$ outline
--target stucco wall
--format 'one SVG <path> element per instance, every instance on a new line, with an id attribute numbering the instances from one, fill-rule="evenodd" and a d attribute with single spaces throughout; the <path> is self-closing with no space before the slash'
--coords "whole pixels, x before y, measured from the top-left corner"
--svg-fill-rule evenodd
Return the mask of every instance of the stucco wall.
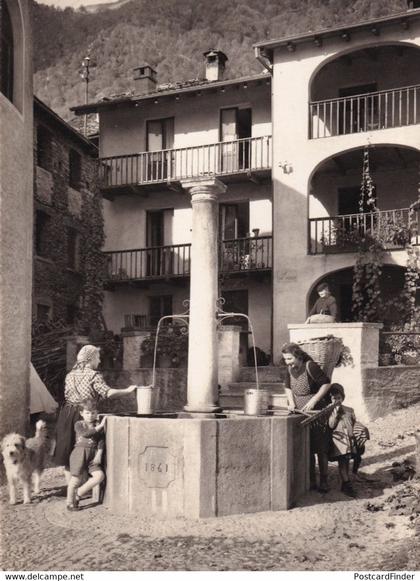
<path id="1" fill-rule="evenodd" d="M 101 135 L 100 152 L 101 157 L 146 151 L 146 125 L 148 120 L 174 117 L 174 147 L 178 148 L 215 143 L 219 142 L 220 109 L 229 107 L 252 108 L 252 137 L 271 135 L 270 106 L 270 86 L 265 83 L 258 87 L 239 88 L 239 90 L 227 88 L 224 93 L 217 92 L 203 92 L 201 96 L 183 94 L 177 102 L 173 97 L 158 99 L 156 104 L 152 101 L 139 103 L 138 107 L 112 109 L 102 112 L 100 118 L 100 131 Z"/>
<path id="2" fill-rule="evenodd" d="M 166 189 L 152 193 L 146 198 L 131 195 L 120 196 L 113 201 L 104 200 L 105 241 L 104 250 L 108 251 L 141 248 L 146 247 L 146 219 L 147 211 L 154 210 L 166 209 L 164 217 L 165 231 L 165 245 L 191 243 L 192 211 L 190 200 L 186 193 L 178 193 Z M 260 228 L 260 235 L 271 234 L 272 230 L 272 218 L 271 185 L 256 185 L 250 182 L 238 184 L 229 184 L 227 192 L 220 197 L 220 203 L 241 202 L 249 201 L 249 222 L 250 232 L 254 228 Z"/>
<path id="3" fill-rule="evenodd" d="M 405 145 L 420 150 L 420 133 L 418 125 L 345 135 L 323 139 L 309 139 L 308 104 L 311 80 L 321 66 L 334 56 L 364 47 L 399 41 L 420 45 L 420 25 L 414 21 L 409 31 L 404 31 L 398 24 L 383 29 L 379 40 L 366 31 L 360 31 L 352 35 L 350 42 L 344 43 L 342 39 L 333 37 L 326 39 L 321 47 L 316 47 L 311 43 L 297 45 L 296 52 L 289 52 L 285 47 L 274 50 L 274 66 L 272 112 L 273 128 L 273 230 L 275 234 L 273 246 L 274 259 L 273 276 L 273 320 L 275 361 L 283 341 L 287 340 L 287 324 L 305 321 L 308 290 L 324 273 L 354 265 L 354 255 L 309 256 L 307 252 L 308 212 L 308 195 L 311 176 L 323 160 L 347 150 L 365 146 L 369 140 L 372 145 L 381 144 Z M 393 252 L 386 260 L 399 264 L 405 264 L 404 253 Z M 288 162 L 289 169 L 286 173 L 282 167 L 284 161 Z M 341 75 L 338 76 L 337 86 L 341 85 Z M 382 74 L 383 67 L 376 70 Z"/>
<path id="4" fill-rule="evenodd" d="M 363 380 L 364 390 L 363 397 L 370 416 L 372 419 L 383 416 L 394 410 L 406 407 L 420 401 L 420 366 L 391 366 L 385 367 L 367 368 L 363 370 Z"/>
<path id="5" fill-rule="evenodd" d="M 0 404 L 0 436 L 9 431 L 24 431 L 28 418 L 28 388 L 30 349 L 32 258 L 33 157 L 32 152 L 33 112 L 32 77 L 32 39 L 29 8 L 27 0 L 14 0 L 8 3 L 15 38 L 15 99 L 13 104 L 0 92 L 0 203 L 1 207 L 0 218 Z"/>
<path id="6" fill-rule="evenodd" d="M 413 47 L 408 46 L 404 47 L 392 46 L 383 46 L 373 53 L 368 51 L 356 54 L 352 60 L 345 63 L 341 61 L 333 61 L 320 70 L 313 83 L 311 95 L 313 101 L 339 97 L 339 88 L 351 87 L 376 83 L 378 91 L 406 86 L 414 85 L 419 83 L 417 62 L 420 58 L 420 53 Z"/>
<path id="7" fill-rule="evenodd" d="M 419 175 L 417 168 L 398 169 L 385 167 L 381 168 L 371 172 L 377 198 L 377 206 L 379 210 L 387 210 L 399 208 L 408 208 L 417 198 Z M 345 187 L 360 187 L 361 177 L 361 171 L 348 172 L 344 175 L 338 173 L 330 175 L 325 174 L 317 175 L 312 182 L 312 194 L 309 201 L 309 218 L 332 216 L 338 214 L 338 188 Z"/>

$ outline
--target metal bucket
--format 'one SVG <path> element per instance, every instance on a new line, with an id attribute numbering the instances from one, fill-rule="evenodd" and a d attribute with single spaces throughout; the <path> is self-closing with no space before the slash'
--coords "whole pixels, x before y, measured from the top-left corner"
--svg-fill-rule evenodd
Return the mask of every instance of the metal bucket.
<path id="1" fill-rule="evenodd" d="M 151 415 L 154 411 L 153 390 L 152 386 L 138 386 L 136 396 L 137 394 L 137 415 Z"/>
<path id="2" fill-rule="evenodd" d="M 254 416 L 262 415 L 266 415 L 268 409 L 269 403 L 269 395 L 268 391 L 260 389 L 248 389 L 244 391 L 244 414 Z"/>

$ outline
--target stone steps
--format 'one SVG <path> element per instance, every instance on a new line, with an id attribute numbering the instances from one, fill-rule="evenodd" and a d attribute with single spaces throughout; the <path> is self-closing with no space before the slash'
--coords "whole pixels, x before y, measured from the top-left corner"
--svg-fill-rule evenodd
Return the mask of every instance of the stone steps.
<path id="1" fill-rule="evenodd" d="M 227 409 L 244 409 L 244 392 L 249 389 L 256 389 L 255 372 L 255 368 L 241 368 L 240 381 L 231 383 L 221 391 L 219 398 L 219 403 L 222 408 Z M 270 367 L 258 367 L 260 389 L 268 391 L 270 395 L 270 405 L 274 408 L 280 408 L 287 407 L 287 403 L 285 394 L 284 375 L 282 368 Z"/>
<path id="2" fill-rule="evenodd" d="M 259 382 L 284 382 L 285 378 L 287 374 L 287 369 L 285 366 L 281 367 L 275 366 L 259 366 L 258 369 Z M 240 369 L 239 382 L 255 382 L 255 367 L 241 367 Z"/>

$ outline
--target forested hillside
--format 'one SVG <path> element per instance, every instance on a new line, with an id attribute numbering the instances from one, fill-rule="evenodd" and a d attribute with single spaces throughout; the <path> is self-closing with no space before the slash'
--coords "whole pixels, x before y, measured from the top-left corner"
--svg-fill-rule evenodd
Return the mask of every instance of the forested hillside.
<path id="1" fill-rule="evenodd" d="M 407 9 L 406 0 L 131 0 L 117 9 L 100 11 L 93 14 L 81 9 L 77 11 L 68 8 L 63 10 L 34 3 L 35 91 L 39 97 L 65 118 L 70 118 L 69 107 L 84 102 L 84 84 L 80 76 L 81 62 L 88 51 L 96 66 L 91 72 L 89 100 L 93 101 L 105 95 L 117 94 L 132 89 L 132 69 L 147 62 L 157 67 L 159 83 L 199 78 L 203 76 L 203 52 L 210 48 L 219 48 L 229 56 L 226 74 L 228 78 L 260 72 L 262 67 L 254 58 L 252 44 L 262 40 L 335 26 L 390 14 Z"/>

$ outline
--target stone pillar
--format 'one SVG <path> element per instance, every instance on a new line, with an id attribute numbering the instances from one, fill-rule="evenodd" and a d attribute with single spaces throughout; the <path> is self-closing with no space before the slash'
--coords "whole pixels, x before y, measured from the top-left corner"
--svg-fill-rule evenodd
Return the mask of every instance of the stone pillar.
<path id="1" fill-rule="evenodd" d="M 377 367 L 379 355 L 379 332 L 383 324 L 357 322 L 353 323 L 307 324 L 288 325 L 291 342 L 304 341 L 308 339 L 330 335 L 341 338 L 345 347 L 352 360 L 350 364 L 334 368 L 332 376 L 332 381 L 343 385 L 346 393 L 345 404 L 355 409 L 357 418 L 363 421 L 369 421 L 370 417 L 366 403 L 366 387 L 363 382 L 363 375 L 362 370 L 368 367 Z"/>
<path id="2" fill-rule="evenodd" d="M 241 327 L 236 325 L 224 325 L 219 328 L 218 337 L 219 335 L 218 364 L 218 383 L 223 387 L 225 387 L 232 383 L 237 381 L 239 377 L 240 361 L 240 337 Z"/>
<path id="3" fill-rule="evenodd" d="M 141 359 L 141 346 L 146 337 L 150 336 L 150 331 L 145 330 L 143 331 L 125 331 L 121 333 L 123 344 L 123 370 L 132 370 L 141 368 L 140 357 Z"/>
<path id="4" fill-rule="evenodd" d="M 190 294 L 189 344 L 188 359 L 187 404 L 184 409 L 189 412 L 211 413 L 217 409 L 218 357 L 217 349 L 216 306 L 218 295 L 218 196 L 226 191 L 226 186 L 217 179 L 202 178 L 182 183 L 183 187 L 190 192 L 192 207 L 192 232 Z"/>

